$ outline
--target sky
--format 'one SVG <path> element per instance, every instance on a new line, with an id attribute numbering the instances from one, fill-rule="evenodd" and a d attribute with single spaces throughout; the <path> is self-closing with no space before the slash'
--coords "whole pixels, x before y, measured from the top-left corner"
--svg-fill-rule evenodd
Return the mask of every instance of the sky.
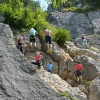
<path id="1" fill-rule="evenodd" d="M 48 5 L 46 1 L 44 0 L 36 0 L 34 1 L 39 1 L 40 3 L 41 8 L 43 11 L 47 9 Z"/>

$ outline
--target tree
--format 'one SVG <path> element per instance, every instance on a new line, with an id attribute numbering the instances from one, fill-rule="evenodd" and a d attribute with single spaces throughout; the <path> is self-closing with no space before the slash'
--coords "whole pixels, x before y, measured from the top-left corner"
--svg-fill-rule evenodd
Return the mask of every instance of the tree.
<path id="1" fill-rule="evenodd" d="M 24 2 L 24 7 L 28 7 L 27 6 L 31 8 L 32 8 L 33 12 L 34 11 L 38 8 L 40 8 L 40 2 L 39 1 L 27 0 L 22 0 L 23 4 Z"/>
<path id="2" fill-rule="evenodd" d="M 65 4 L 67 0 L 46 0 L 47 2 L 53 4 L 54 7 L 62 9 L 60 8 L 62 8 L 62 4 Z"/>
<path id="3" fill-rule="evenodd" d="M 85 0 L 88 5 L 92 8 L 100 8 L 100 1 L 98 0 Z"/>

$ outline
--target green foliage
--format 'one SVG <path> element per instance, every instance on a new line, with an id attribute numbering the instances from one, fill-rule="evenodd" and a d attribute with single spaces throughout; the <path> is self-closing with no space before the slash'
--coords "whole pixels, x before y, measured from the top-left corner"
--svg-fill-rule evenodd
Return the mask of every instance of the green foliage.
<path id="1" fill-rule="evenodd" d="M 85 2 L 92 8 L 100 8 L 100 1 L 98 0 L 86 0 Z"/>
<path id="2" fill-rule="evenodd" d="M 85 8 L 87 9 L 74 7 L 68 7 L 70 8 L 65 8 L 61 11 L 69 11 L 81 13 L 85 13 L 86 14 L 91 11 L 95 10 L 97 9 L 91 8 Z"/>
<path id="3" fill-rule="evenodd" d="M 67 93 L 63 92 L 59 95 L 62 96 L 64 96 L 71 100 L 77 100 L 73 98 L 68 95 Z"/>
<path id="4" fill-rule="evenodd" d="M 0 6 L 0 13 L 2 13 L 5 17 L 5 23 L 9 24 L 11 27 L 22 28 L 24 27 L 25 28 L 29 27 L 34 26 L 35 19 L 33 18 L 35 15 L 32 10 L 27 7 L 24 8 L 21 1 L 19 4 L 21 5 L 19 6 L 20 5 L 16 6 L 15 4 L 15 6 L 10 2 L 2 4 Z"/>
<path id="5" fill-rule="evenodd" d="M 53 25 L 48 23 L 46 20 L 46 17 L 48 15 L 39 8 L 37 8 L 33 13 L 33 9 L 32 8 L 28 6 L 26 2 L 30 2 L 32 0 L 30 0 L 23 2 L 20 0 L 12 1 L 14 0 L 7 0 L 5 3 L 1 4 L 0 5 L 0 13 L 2 13 L 4 15 L 5 19 L 5 23 L 10 25 L 13 29 L 13 31 L 16 35 L 17 34 L 24 32 L 25 34 L 24 30 L 26 31 L 27 28 L 28 30 L 32 27 L 34 27 L 38 32 L 40 37 L 42 37 L 41 32 L 42 34 L 43 30 L 45 27 L 52 31 L 52 33 L 53 33 L 55 37 L 52 38 L 59 43 L 63 44 L 64 42 L 65 44 L 65 41 L 70 39 L 70 36 L 69 31 L 65 30 L 61 29 L 63 28 L 57 29 L 57 27 Z M 18 32 L 15 28 L 19 29 L 20 31 Z"/>
<path id="6" fill-rule="evenodd" d="M 68 40 L 70 40 L 71 36 L 70 37 L 70 32 L 67 30 L 60 28 L 56 31 L 58 32 L 55 34 L 55 41 L 59 44 L 63 44 Z"/>
<path id="7" fill-rule="evenodd" d="M 49 3 L 52 3 L 54 7 L 59 8 L 60 8 L 61 4 L 67 3 L 66 2 L 66 0 L 45 0 Z"/>
<path id="8" fill-rule="evenodd" d="M 98 49 L 92 46 L 89 48 L 89 49 L 95 52 L 99 51 L 98 50 Z"/>
<path id="9" fill-rule="evenodd" d="M 75 7 L 70 7 L 68 8 L 64 8 L 63 11 L 77 11 L 75 10 L 79 8 Z"/>
<path id="10" fill-rule="evenodd" d="M 61 11 L 61 8 L 67 8 L 69 11 L 69 6 L 70 7 L 72 7 L 72 10 L 71 8 L 70 11 L 71 11 L 75 10 L 73 11 L 77 10 L 79 13 L 81 11 L 86 13 L 87 12 L 91 10 L 92 8 L 92 10 L 95 9 L 100 9 L 100 1 L 98 0 L 66 0 L 68 1 L 64 0 L 45 0 L 49 2 L 48 5 L 49 3 L 48 10 L 49 11 L 55 10 L 56 7 L 56 10 L 60 10 L 58 9 L 59 7 Z M 73 8 L 74 5 L 75 7 Z M 74 8 L 76 7 L 77 9 Z M 80 7 L 79 5 L 80 3 Z M 77 8 L 78 7 L 80 8 Z M 81 8 L 83 9 L 80 9 Z"/>
<path id="11" fill-rule="evenodd" d="M 91 81 L 85 81 L 86 88 L 87 87 L 90 85 Z"/>

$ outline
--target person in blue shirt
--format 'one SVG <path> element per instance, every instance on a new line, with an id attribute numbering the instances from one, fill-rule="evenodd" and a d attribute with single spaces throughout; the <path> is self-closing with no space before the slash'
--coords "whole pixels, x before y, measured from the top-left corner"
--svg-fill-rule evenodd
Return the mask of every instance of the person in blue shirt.
<path id="1" fill-rule="evenodd" d="M 30 40 L 30 45 L 31 47 L 33 42 L 34 44 L 35 48 L 36 46 L 36 42 L 35 37 L 36 39 L 36 34 L 38 34 L 38 32 L 33 28 L 32 27 L 29 31 L 30 37 L 29 36 Z"/>
<path id="2" fill-rule="evenodd" d="M 82 42 L 82 46 L 87 46 L 87 40 L 84 34 L 82 34 L 81 38 Z"/>
<path id="3" fill-rule="evenodd" d="M 50 61 L 47 65 L 47 70 L 48 72 L 52 72 L 52 62 Z"/>

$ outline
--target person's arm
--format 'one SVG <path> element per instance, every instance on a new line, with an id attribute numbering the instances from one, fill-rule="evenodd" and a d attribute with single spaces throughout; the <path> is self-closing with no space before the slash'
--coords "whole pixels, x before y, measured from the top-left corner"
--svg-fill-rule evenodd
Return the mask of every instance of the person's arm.
<path id="1" fill-rule="evenodd" d="M 51 70 L 52 68 L 52 63 L 51 65 Z"/>
<path id="2" fill-rule="evenodd" d="M 18 41 L 15 42 L 17 43 L 15 43 L 18 48 Z"/>
<path id="3" fill-rule="evenodd" d="M 37 30 L 36 32 L 35 30 L 35 34 L 38 34 Z"/>
<path id="4" fill-rule="evenodd" d="M 83 70 L 83 66 L 81 65 L 82 66 L 82 70 Z"/>
<path id="5" fill-rule="evenodd" d="M 43 30 L 42 36 L 44 37 L 45 36 L 45 32 Z"/>
<path id="6" fill-rule="evenodd" d="M 49 30 L 52 37 L 55 35 Z"/>
<path id="7" fill-rule="evenodd" d="M 26 43 L 23 43 L 23 47 L 26 47 L 27 46 Z"/>
<path id="8" fill-rule="evenodd" d="M 43 57 L 42 54 L 41 56 L 40 54 L 40 61 Z"/>
<path id="9" fill-rule="evenodd" d="M 28 58 L 30 58 L 34 59 L 36 57 L 32 56 L 28 56 Z"/>

